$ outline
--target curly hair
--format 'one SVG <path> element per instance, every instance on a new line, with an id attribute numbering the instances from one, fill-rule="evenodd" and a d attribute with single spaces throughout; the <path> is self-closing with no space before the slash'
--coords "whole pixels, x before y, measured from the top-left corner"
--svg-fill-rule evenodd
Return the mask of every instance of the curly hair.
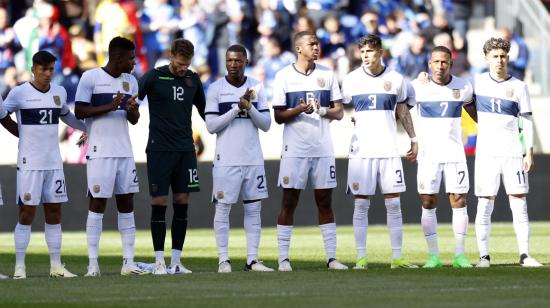
<path id="1" fill-rule="evenodd" d="M 486 56 L 491 50 L 500 49 L 504 50 L 507 54 L 510 50 L 510 42 L 507 40 L 500 38 L 496 38 L 492 37 L 484 43 L 483 47 L 483 51 Z"/>

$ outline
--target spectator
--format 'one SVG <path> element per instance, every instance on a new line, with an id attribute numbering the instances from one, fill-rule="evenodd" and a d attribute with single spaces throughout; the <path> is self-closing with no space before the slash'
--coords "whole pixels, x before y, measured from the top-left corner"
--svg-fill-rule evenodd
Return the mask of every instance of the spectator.
<path id="1" fill-rule="evenodd" d="M 506 40 L 510 41 L 510 50 L 508 54 L 509 58 L 508 73 L 518 79 L 523 80 L 525 77 L 525 72 L 528 64 L 529 58 L 529 50 L 526 43 L 523 38 L 518 35 L 514 34 L 507 28 L 502 27 L 498 31 L 497 36 Z"/>
<path id="2" fill-rule="evenodd" d="M 11 27 L 9 27 L 8 13 L 5 8 L 0 7 L 0 71 L 5 71 L 8 67 L 13 66 L 14 48 L 14 43 L 15 33 Z"/>
<path id="3" fill-rule="evenodd" d="M 413 40 L 409 48 L 401 55 L 395 59 L 396 63 L 395 69 L 400 73 L 410 80 L 415 79 L 420 72 L 427 72 L 428 68 L 429 54 L 426 48 L 426 39 L 421 35 L 416 35 Z"/>

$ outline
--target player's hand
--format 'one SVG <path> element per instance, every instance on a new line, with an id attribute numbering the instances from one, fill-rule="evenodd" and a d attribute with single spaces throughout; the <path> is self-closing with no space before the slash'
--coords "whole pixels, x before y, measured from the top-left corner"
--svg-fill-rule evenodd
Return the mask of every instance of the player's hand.
<path id="1" fill-rule="evenodd" d="M 301 112 L 303 112 L 307 114 L 310 114 L 314 112 L 314 108 L 312 104 L 308 103 L 305 102 L 303 98 L 300 98 L 299 101 L 298 107 L 300 108 Z"/>
<path id="2" fill-rule="evenodd" d="M 321 107 L 319 102 L 317 98 L 314 98 L 314 104 L 315 108 L 314 109 L 317 114 L 321 117 L 325 116 L 327 113 L 327 108 L 323 107 Z"/>
<path id="3" fill-rule="evenodd" d="M 423 84 L 427 84 L 429 81 L 429 73 L 423 71 L 419 73 L 417 77 L 418 81 Z"/>
<path id="4" fill-rule="evenodd" d="M 139 108 L 139 104 L 136 101 L 136 99 L 138 95 L 134 95 L 134 96 L 127 100 L 126 105 L 126 110 L 127 112 L 131 112 L 135 111 Z"/>
<path id="5" fill-rule="evenodd" d="M 534 165 L 533 152 L 529 150 L 528 150 L 526 155 L 524 158 L 524 163 L 523 170 L 526 172 L 530 172 L 534 169 Z"/>
<path id="6" fill-rule="evenodd" d="M 411 146 L 409 150 L 406 154 L 406 157 L 408 161 L 412 162 L 416 161 L 418 150 L 418 143 L 416 142 L 411 142 Z"/>
<path id="7" fill-rule="evenodd" d="M 113 100 L 111 104 L 111 111 L 116 111 L 122 103 L 123 94 L 120 93 L 120 91 L 118 91 Z"/>
<path id="8" fill-rule="evenodd" d="M 81 147 L 87 143 L 88 137 L 86 133 L 87 132 L 83 132 L 82 134 L 76 143 L 77 146 L 80 147 Z"/>
<path id="9" fill-rule="evenodd" d="M 251 102 L 253 91 L 253 89 L 247 88 L 244 94 L 240 97 L 240 101 L 238 107 L 242 110 L 249 110 L 252 106 Z"/>
<path id="10" fill-rule="evenodd" d="M 350 119 L 354 126 L 355 128 L 356 124 L 356 118 L 353 116 L 351 116 L 351 119 Z"/>

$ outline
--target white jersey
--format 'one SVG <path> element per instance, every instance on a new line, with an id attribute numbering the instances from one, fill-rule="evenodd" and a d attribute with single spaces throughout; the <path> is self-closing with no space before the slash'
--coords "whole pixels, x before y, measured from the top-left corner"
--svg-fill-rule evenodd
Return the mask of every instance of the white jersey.
<path id="1" fill-rule="evenodd" d="M 344 79 L 342 86 L 343 102 L 347 104 L 352 103 L 355 111 L 354 116 L 356 120 L 349 153 L 349 158 L 380 158 L 399 157 L 397 142 L 397 128 L 395 115 L 396 105 L 405 102 L 407 98 L 407 89 L 403 76 L 386 68 L 376 76 L 369 75 L 362 66 L 347 75 Z"/>
<path id="2" fill-rule="evenodd" d="M 504 156 L 509 157 L 522 157 L 523 151 L 519 136 L 518 115 L 532 112 L 527 86 L 524 82 L 513 77 L 501 82 L 493 80 L 488 72 L 474 76 L 474 88 L 478 118 L 478 128 L 476 150 L 476 155 Z"/>
<path id="3" fill-rule="evenodd" d="M 473 91 L 470 82 L 464 79 L 455 76 L 451 76 L 451 80 L 445 85 L 438 84 L 430 80 L 428 83 L 424 84 L 416 80 L 411 83 L 410 91 L 411 89 L 410 98 L 412 103 L 416 105 L 418 110 L 419 148 L 418 160 L 427 160 L 433 163 L 466 162 L 462 138 L 461 120 L 462 108 L 464 104 L 472 103 L 473 97 Z"/>
<path id="4" fill-rule="evenodd" d="M 4 102 L 4 107 L 7 112 L 16 112 L 19 135 L 18 152 L 18 160 L 17 165 L 19 170 L 50 170 L 63 169 L 62 160 L 59 147 L 58 134 L 58 127 L 60 116 L 65 116 L 70 112 L 66 102 L 67 95 L 66 90 L 62 87 L 51 83 L 48 91 L 42 92 L 34 87 L 29 81 L 12 89 Z"/>
<path id="5" fill-rule="evenodd" d="M 3 106 L 3 101 L 1 95 L 0 98 L 0 119 L 2 119 L 6 117 L 7 113 L 7 112 Z"/>
<path id="6" fill-rule="evenodd" d="M 316 64 L 312 72 L 307 75 L 300 73 L 295 68 L 293 63 L 278 71 L 275 78 L 272 104 L 274 109 L 280 109 L 284 110 L 294 108 L 299 102 L 300 98 L 307 102 L 316 98 L 322 107 L 329 107 L 332 102 L 342 99 L 338 83 L 333 72 L 327 67 Z M 315 113 L 309 114 L 301 113 L 292 121 L 285 124 L 283 134 L 283 142 L 282 157 L 329 157 L 334 156 L 333 147 L 330 130 L 330 120 Z"/>
<path id="7" fill-rule="evenodd" d="M 259 138 L 258 130 L 247 111 L 240 111 L 238 115 L 222 130 L 217 133 L 215 156 L 213 162 L 215 166 L 264 165 L 263 155 Z M 239 104 L 240 97 L 244 94 L 247 89 L 252 89 L 254 93 L 251 98 L 251 102 L 255 109 L 263 113 L 269 113 L 269 109 L 261 82 L 247 76 L 244 84 L 237 88 L 228 82 L 225 77 L 216 81 L 209 86 L 206 100 L 205 115 L 214 114 L 220 116 L 232 110 L 234 106 Z"/>
<path id="8" fill-rule="evenodd" d="M 87 157 L 92 158 L 119 157 L 133 157 L 133 152 L 128 130 L 127 113 L 122 103 L 118 110 L 109 112 L 98 116 L 85 119 L 88 137 L 88 148 Z M 118 92 L 124 95 L 123 101 L 125 102 L 132 96 L 137 95 L 138 91 L 138 85 L 135 77 L 129 74 L 123 73 L 116 78 L 107 73 L 103 68 L 96 68 L 85 72 L 82 76 L 78 85 L 75 99 L 77 103 L 81 103 L 93 106 L 98 106 L 110 104 Z"/>

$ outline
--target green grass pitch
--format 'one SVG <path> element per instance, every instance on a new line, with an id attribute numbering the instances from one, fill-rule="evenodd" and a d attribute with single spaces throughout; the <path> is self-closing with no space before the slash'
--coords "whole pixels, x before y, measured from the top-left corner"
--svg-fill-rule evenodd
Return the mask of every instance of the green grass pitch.
<path id="1" fill-rule="evenodd" d="M 517 246 L 511 223 L 493 224 L 491 244 L 493 266 L 488 269 L 454 269 L 448 266 L 451 260 L 454 242 L 450 224 L 439 224 L 439 242 L 443 261 L 447 266 L 437 270 L 409 269 L 390 270 L 389 266 L 390 256 L 389 236 L 385 226 L 370 226 L 368 239 L 369 269 L 365 271 L 350 270 L 339 272 L 328 271 L 325 266 L 321 235 L 318 227 L 298 227 L 294 229 L 290 254 L 294 273 L 248 273 L 243 271 L 246 244 L 243 229 L 231 230 L 230 251 L 234 272 L 230 274 L 218 274 L 214 235 L 212 229 L 189 230 L 183 254 L 183 264 L 195 272 L 191 275 L 124 277 L 119 276 L 121 261 L 120 237 L 116 231 L 103 232 L 100 245 L 100 264 L 103 276 L 99 278 L 48 279 L 49 260 L 42 232 L 33 233 L 27 257 L 27 280 L 0 280 L 0 306 L 115 306 L 144 307 L 148 306 L 193 307 L 356 307 L 362 306 L 453 307 L 483 306 L 488 307 L 548 307 L 550 303 L 550 266 L 539 268 L 522 268 L 518 266 Z M 87 262 L 86 240 L 84 232 L 65 232 L 63 242 L 63 260 L 69 270 L 80 275 L 85 274 Z M 414 263 L 421 264 L 427 259 L 426 245 L 420 225 L 406 225 L 404 232 L 404 255 Z M 550 264 L 550 223 L 537 222 L 531 225 L 531 254 L 542 263 Z M 355 247 L 352 227 L 338 226 L 338 258 L 352 268 L 355 261 Z M 276 267 L 277 249 L 275 228 L 264 228 L 261 241 L 260 256 L 267 266 Z M 3 232 L 0 236 L 0 273 L 12 275 L 14 262 L 13 234 Z M 139 231 L 136 241 L 136 261 L 152 262 L 154 258 L 149 231 Z M 467 255 L 472 263 L 478 260 L 473 224 L 471 224 L 467 244 Z M 167 246 L 170 242 L 168 231 Z M 167 248 L 166 257 L 171 253 Z"/>

